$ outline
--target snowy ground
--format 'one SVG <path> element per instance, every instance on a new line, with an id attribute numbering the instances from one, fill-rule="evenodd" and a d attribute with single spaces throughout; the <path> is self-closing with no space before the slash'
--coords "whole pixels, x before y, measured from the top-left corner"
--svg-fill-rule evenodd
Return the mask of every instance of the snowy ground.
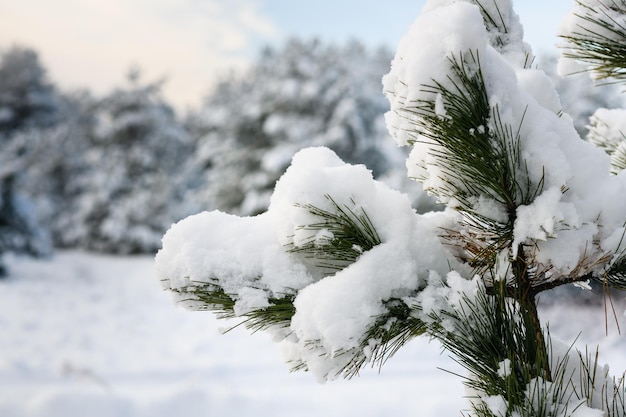
<path id="1" fill-rule="evenodd" d="M 60 252 L 52 259 L 43 262 L 11 257 L 7 261 L 13 276 L 0 284 L 0 417 L 36 417 L 130 417 L 211 416 L 220 417 L 343 416 L 457 416 L 465 405 L 460 379 L 439 369 L 462 372 L 456 364 L 426 339 L 415 340 L 383 367 L 382 371 L 368 370 L 356 379 L 319 384 L 306 373 L 290 374 L 282 361 L 279 349 L 264 333 L 251 335 L 244 329 L 236 329 L 223 336 L 218 331 L 230 323 L 216 320 L 210 313 L 189 312 L 174 305 L 167 294 L 161 291 L 154 277 L 152 257 L 110 257 L 77 252 Z M 609 337 L 605 336 L 605 314 L 602 308 L 571 304 L 542 308 L 542 317 L 550 320 L 551 333 L 571 342 L 582 329 L 578 343 L 600 344 L 602 358 L 620 373 L 626 368 L 626 336 L 617 334 L 613 320 L 609 320 Z M 623 305 L 618 313 L 624 326 Z"/>

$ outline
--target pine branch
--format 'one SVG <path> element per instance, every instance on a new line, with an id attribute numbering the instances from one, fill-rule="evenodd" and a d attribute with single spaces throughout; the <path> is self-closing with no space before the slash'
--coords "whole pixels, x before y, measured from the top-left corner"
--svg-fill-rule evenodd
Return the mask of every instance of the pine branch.
<path id="1" fill-rule="evenodd" d="M 237 297 L 226 293 L 220 285 L 216 282 L 192 282 L 190 286 L 171 290 L 180 296 L 179 302 L 183 304 L 192 304 L 194 309 L 201 311 L 210 311 L 216 314 L 219 319 L 245 318 L 241 322 L 229 329 L 242 325 L 253 331 L 266 330 L 270 328 L 288 328 L 295 311 L 293 303 L 295 295 L 287 294 L 280 297 L 270 297 L 268 301 L 270 305 L 264 308 L 252 310 L 242 315 L 237 315 L 234 309 Z"/>
<path id="2" fill-rule="evenodd" d="M 626 0 L 607 0 L 603 3 L 601 2 L 593 8 L 577 0 L 578 5 L 584 9 L 583 13 L 574 15 L 583 22 L 578 25 L 578 30 L 561 37 L 567 41 L 563 57 L 581 61 L 589 65 L 589 71 L 593 72 L 598 79 L 614 78 L 620 81 L 626 81 L 626 25 L 623 21 L 619 21 L 613 16 L 620 15 L 626 15 Z"/>
<path id="3" fill-rule="evenodd" d="M 545 349 L 537 349 L 534 335 L 530 334 L 523 318 L 526 313 L 516 301 L 501 292 L 488 295 L 484 288 L 479 288 L 476 298 L 472 300 L 465 296 L 457 309 L 440 315 L 430 314 L 436 324 L 429 326 L 428 333 L 440 340 L 444 348 L 453 354 L 455 360 L 469 372 L 464 383 L 478 394 L 472 401 L 476 416 L 493 416 L 492 410 L 481 399 L 488 397 L 500 397 L 505 401 L 508 415 L 532 416 L 549 415 L 546 411 L 554 404 L 567 402 L 566 391 L 568 387 L 565 364 L 554 364 L 554 371 L 547 374 L 552 356 L 550 345 Z M 453 329 L 437 324 L 447 322 L 457 323 Z M 551 385 L 557 389 L 551 390 Z"/>
<path id="4" fill-rule="evenodd" d="M 454 354 L 463 366 L 478 378 L 469 382 L 473 387 L 488 395 L 510 395 L 514 393 L 519 395 L 528 382 L 535 377 L 544 376 L 546 357 L 536 357 L 541 351 L 535 348 L 529 349 L 534 343 L 534 337 L 527 335 L 525 327 L 521 326 L 519 319 L 522 312 L 515 301 L 502 295 L 487 295 L 485 291 L 479 291 L 476 300 L 472 301 L 466 298 L 457 313 L 447 313 L 448 318 L 452 318 L 459 324 L 453 333 L 440 328 L 435 335 L 441 340 L 445 348 Z M 515 376 L 509 381 L 501 381 L 497 371 L 499 364 L 506 359 L 510 360 L 513 367 L 511 375 Z M 512 389 L 511 384 L 517 384 L 517 389 Z M 513 402 L 521 403 L 520 397 Z"/>
<path id="5" fill-rule="evenodd" d="M 565 285 L 586 282 L 594 279 L 594 275 L 590 273 L 582 276 L 559 277 L 559 279 L 539 282 L 541 283 L 532 286 L 532 291 L 535 295 L 545 291 L 556 288 L 560 286 Z"/>
<path id="6" fill-rule="evenodd" d="M 468 206 L 474 197 L 485 196 L 501 204 L 508 210 L 514 210 L 518 205 L 530 203 L 541 190 L 543 184 L 532 185 L 528 175 L 520 176 L 520 172 L 529 173 L 521 158 L 520 133 L 523 117 L 516 130 L 502 122 L 497 105 L 491 108 L 478 54 L 470 52 L 459 58 L 450 58 L 453 76 L 449 76 L 453 89 L 436 82 L 431 86 L 426 86 L 425 91 L 441 95 L 446 115 L 437 114 L 435 101 L 420 101 L 414 112 L 420 117 L 416 122 L 418 130 L 440 148 L 433 150 L 433 155 L 439 160 L 438 165 L 450 179 L 442 194 L 447 197 L 462 198 Z"/>

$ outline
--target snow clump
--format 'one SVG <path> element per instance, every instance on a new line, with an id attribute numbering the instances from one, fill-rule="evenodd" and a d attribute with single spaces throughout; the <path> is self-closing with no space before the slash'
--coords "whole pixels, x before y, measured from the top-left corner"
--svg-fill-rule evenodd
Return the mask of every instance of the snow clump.
<path id="1" fill-rule="evenodd" d="M 373 179 L 371 172 L 361 165 L 346 164 L 327 148 L 308 148 L 294 155 L 292 164 L 278 182 L 268 212 L 252 217 L 238 217 L 217 211 L 201 213 L 187 218 L 174 225 L 163 238 L 163 247 L 156 256 L 157 274 L 164 288 L 172 291 L 176 298 L 191 309 L 205 309 L 203 302 L 187 300 L 186 289 L 215 283 L 235 300 L 235 313 L 239 315 L 269 306 L 271 298 L 294 295 L 295 312 L 288 330 L 278 329 L 279 339 L 289 335 L 284 342 L 287 361 L 295 364 L 302 363 L 320 379 L 333 378 L 344 368 L 351 356 L 339 354 L 357 348 L 362 341 L 362 336 L 378 316 L 387 312 L 383 302 L 391 298 L 410 297 L 428 284 L 429 276 L 446 276 L 452 266 L 464 270 L 439 241 L 439 227 L 448 221 L 447 215 L 440 213 L 417 215 L 406 196 Z M 304 207 L 308 205 L 331 211 L 334 207 L 326 196 L 332 196 L 334 202 L 343 207 L 360 207 L 365 212 L 380 235 L 382 243 L 361 254 L 358 261 L 335 273 L 330 275 L 298 254 L 285 250 L 289 245 L 298 246 L 320 232 L 306 230 L 306 226 L 320 221 Z"/>

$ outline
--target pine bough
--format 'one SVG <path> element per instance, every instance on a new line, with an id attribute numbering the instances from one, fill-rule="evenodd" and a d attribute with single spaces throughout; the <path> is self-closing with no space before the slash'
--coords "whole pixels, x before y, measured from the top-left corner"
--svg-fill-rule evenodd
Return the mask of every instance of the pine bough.
<path id="1" fill-rule="evenodd" d="M 277 184 L 268 211 L 255 217 L 238 217 L 219 212 L 201 213 L 183 220 L 168 230 L 156 259 L 158 277 L 177 300 L 193 310 L 211 310 L 223 318 L 240 318 L 249 329 L 271 331 L 284 346 L 287 363 L 294 369 L 310 371 L 321 380 L 354 376 L 366 364 L 381 365 L 409 340 L 422 335 L 437 339 L 468 372 L 463 381 L 471 392 L 469 414 L 477 416 L 625 416 L 624 377 L 614 378 L 597 361 L 597 353 L 582 352 L 552 339 L 538 317 L 536 295 L 561 285 L 595 282 L 607 288 L 626 289 L 626 188 L 624 138 L 618 122 L 625 119 L 602 110 L 594 116 L 589 141 L 581 141 L 545 73 L 534 67 L 531 49 L 522 39 L 522 28 L 509 0 L 457 1 L 431 0 L 399 46 L 390 71 L 383 79 L 384 91 L 392 106 L 385 119 L 390 132 L 399 144 L 412 147 L 407 163 L 408 173 L 445 206 L 444 211 L 416 214 L 407 197 L 374 180 L 365 166 L 346 164 L 327 148 L 307 148 L 294 156 L 292 164 Z M 564 60 L 590 64 L 593 74 L 622 79 L 625 66 L 621 49 L 626 42 L 626 4 L 620 1 L 578 1 L 564 32 Z"/>

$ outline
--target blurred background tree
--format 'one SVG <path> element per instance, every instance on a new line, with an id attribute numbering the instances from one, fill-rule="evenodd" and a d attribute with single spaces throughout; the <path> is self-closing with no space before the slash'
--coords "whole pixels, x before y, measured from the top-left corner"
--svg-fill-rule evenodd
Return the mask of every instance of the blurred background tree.
<path id="1" fill-rule="evenodd" d="M 30 203 L 19 191 L 17 187 L 21 175 L 26 170 L 35 151 L 33 143 L 38 131 L 54 125 L 59 119 L 56 110 L 58 103 L 58 95 L 54 87 L 48 82 L 45 69 L 40 63 L 37 53 L 31 49 L 20 46 L 14 46 L 0 54 L 0 255 L 7 251 L 16 251 L 38 256 L 50 253 L 51 246 L 44 229 L 37 224 L 35 214 Z M 0 264 L 0 276 L 6 272 Z"/>

